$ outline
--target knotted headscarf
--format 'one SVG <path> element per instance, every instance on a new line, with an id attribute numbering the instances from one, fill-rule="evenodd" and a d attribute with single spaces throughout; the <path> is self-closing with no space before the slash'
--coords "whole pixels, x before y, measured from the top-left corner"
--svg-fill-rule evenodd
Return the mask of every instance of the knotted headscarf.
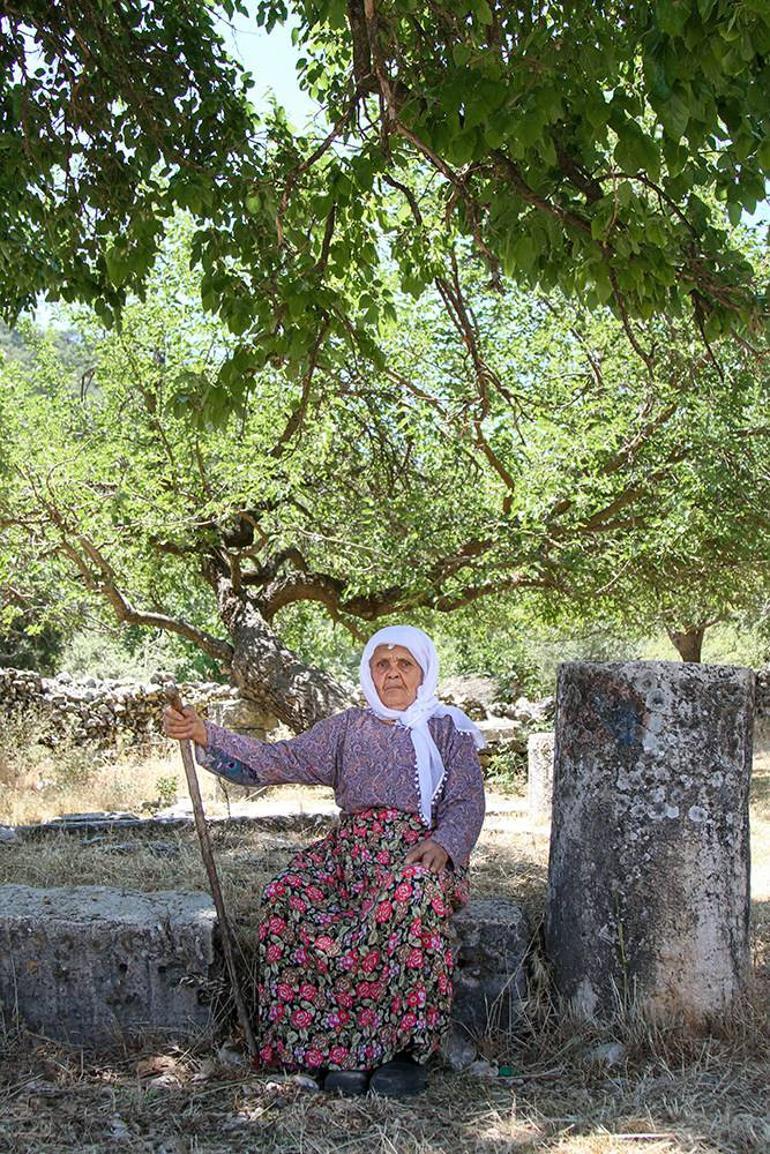
<path id="1" fill-rule="evenodd" d="M 360 663 L 360 683 L 368 705 L 379 718 L 395 721 L 409 730 L 416 757 L 416 768 L 420 799 L 420 815 L 427 826 L 431 824 L 432 804 L 443 782 L 445 769 L 442 758 L 429 730 L 428 722 L 431 717 L 450 716 L 458 730 L 471 734 L 477 748 L 482 748 L 486 742 L 480 731 L 461 709 L 442 704 L 436 696 L 438 681 L 438 657 L 431 639 L 420 629 L 410 626 L 390 626 L 379 630 L 366 643 Z M 391 709 L 384 704 L 378 694 L 370 671 L 370 662 L 376 648 L 382 645 L 390 647 L 401 646 L 409 651 L 423 672 L 423 679 L 414 702 L 405 710 Z"/>

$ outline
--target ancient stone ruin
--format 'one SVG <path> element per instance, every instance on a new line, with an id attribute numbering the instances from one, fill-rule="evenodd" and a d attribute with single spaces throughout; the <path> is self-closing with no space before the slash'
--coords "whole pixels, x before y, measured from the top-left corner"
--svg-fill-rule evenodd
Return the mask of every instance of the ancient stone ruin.
<path id="1" fill-rule="evenodd" d="M 50 1037 L 75 1043 L 104 1044 L 143 1029 L 172 1030 L 180 1036 L 202 1031 L 210 1025 L 210 1003 L 223 967 L 215 945 L 216 913 L 208 894 L 165 891 L 151 893 L 119 891 L 100 886 L 41 888 L 18 885 L 0 886 L 0 1001 L 7 1024 L 18 1015 L 29 1027 Z"/>
<path id="2" fill-rule="evenodd" d="M 553 778 L 554 748 L 554 735 L 551 731 L 531 734 L 528 740 L 528 771 L 527 782 L 528 786 L 527 799 L 529 816 L 533 822 L 550 821 L 551 817 Z"/>
<path id="3" fill-rule="evenodd" d="M 539 730 L 529 735 L 527 746 L 528 805 L 530 818 L 536 822 L 551 820 L 553 779 L 554 733 Z M 754 750 L 770 746 L 770 667 L 764 667 L 755 674 L 754 715 Z"/>
<path id="4" fill-rule="evenodd" d="M 660 662 L 593 664 L 576 662 L 563 665 L 559 672 L 553 808 L 546 927 L 547 950 L 557 988 L 567 1005 L 582 1015 L 608 1014 L 619 1006 L 636 1007 L 648 1014 L 700 1023 L 723 1014 L 745 989 L 749 973 L 749 840 L 748 799 L 752 753 L 753 673 L 743 668 Z"/>

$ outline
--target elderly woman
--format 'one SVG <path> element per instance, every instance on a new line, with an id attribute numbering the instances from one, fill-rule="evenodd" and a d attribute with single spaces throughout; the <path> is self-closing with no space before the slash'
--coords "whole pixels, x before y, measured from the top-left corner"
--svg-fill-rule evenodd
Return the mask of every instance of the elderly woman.
<path id="1" fill-rule="evenodd" d="M 468 857 L 479 835 L 485 810 L 482 777 L 476 749 L 484 743 L 479 731 L 461 710 L 442 705 L 437 698 L 438 659 L 430 638 L 414 627 L 387 627 L 371 636 L 361 658 L 360 679 L 368 709 L 352 708 L 319 723 L 295 739 L 268 744 L 234 734 L 201 719 L 191 710 L 166 712 L 165 729 L 170 736 L 195 740 L 198 762 L 228 780 L 241 784 L 305 783 L 332 786 L 341 812 L 339 824 L 327 837 L 302 851 L 264 889 L 260 929 L 259 1006 L 260 1056 L 265 1065 L 319 1073 L 325 1089 L 359 1094 L 368 1088 L 389 1096 L 417 1093 L 426 1085 L 425 1062 L 439 1047 L 449 1020 L 454 956 L 446 934 L 448 917 L 468 899 Z"/>

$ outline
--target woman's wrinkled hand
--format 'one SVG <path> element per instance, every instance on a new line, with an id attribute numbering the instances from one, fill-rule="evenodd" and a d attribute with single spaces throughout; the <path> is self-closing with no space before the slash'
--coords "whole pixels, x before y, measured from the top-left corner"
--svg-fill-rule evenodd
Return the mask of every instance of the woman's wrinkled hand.
<path id="1" fill-rule="evenodd" d="M 440 873 L 447 865 L 449 859 L 447 853 L 441 845 L 432 839 L 427 839 L 414 847 L 407 855 L 405 864 L 419 864 L 427 868 L 434 873 Z"/>
<path id="2" fill-rule="evenodd" d="M 207 735 L 205 725 L 202 719 L 192 707 L 185 707 L 182 712 L 169 705 L 164 709 L 162 726 L 164 734 L 176 740 L 190 740 L 203 747 L 207 746 Z"/>

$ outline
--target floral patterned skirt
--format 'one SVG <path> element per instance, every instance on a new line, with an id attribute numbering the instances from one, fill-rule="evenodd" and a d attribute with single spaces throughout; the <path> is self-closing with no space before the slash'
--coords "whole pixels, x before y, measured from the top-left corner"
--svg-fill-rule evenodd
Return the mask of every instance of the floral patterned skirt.
<path id="1" fill-rule="evenodd" d="M 285 870 L 265 886 L 260 927 L 259 1012 L 260 1057 L 264 1066 L 292 1069 L 370 1069 L 393 1058 L 398 1051 L 409 1049 L 420 1063 L 437 1050 L 449 1021 L 454 955 L 446 933 L 448 919 L 468 898 L 468 870 L 446 869 L 436 876 L 421 865 L 403 865 L 408 850 L 428 835 L 418 815 L 386 808 L 341 816 L 341 823 L 328 836 L 297 854 Z"/>

